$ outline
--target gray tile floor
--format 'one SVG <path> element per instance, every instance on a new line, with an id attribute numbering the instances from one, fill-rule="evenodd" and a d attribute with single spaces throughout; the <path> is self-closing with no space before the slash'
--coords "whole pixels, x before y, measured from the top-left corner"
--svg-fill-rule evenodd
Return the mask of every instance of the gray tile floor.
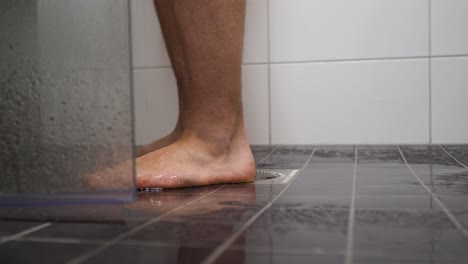
<path id="1" fill-rule="evenodd" d="M 258 184 L 224 185 L 140 193 L 136 202 L 128 205 L 71 206 L 58 208 L 27 208 L 34 211 L 25 217 L 44 221 L 6 220 L 0 221 L 0 263 L 289 263 L 451 263 L 468 263 L 468 145 L 458 146 L 412 146 L 252 146 L 258 169 L 281 170 L 299 170 L 295 177 L 283 184 Z M 11 215 L 4 212 L 0 208 L 0 216 Z"/>

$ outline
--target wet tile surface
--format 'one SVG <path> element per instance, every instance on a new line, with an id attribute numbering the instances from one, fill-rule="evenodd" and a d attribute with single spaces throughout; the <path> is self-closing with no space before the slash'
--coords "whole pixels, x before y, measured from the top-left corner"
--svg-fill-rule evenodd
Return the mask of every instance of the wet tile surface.
<path id="1" fill-rule="evenodd" d="M 46 215 L 41 215 L 43 208 L 22 208 L 20 217 L 0 208 L 0 214 L 11 221 L 0 221 L 0 262 L 5 263 L 30 263 L 34 262 L 63 263 L 81 256 L 107 242 L 112 241 L 108 246 L 96 251 L 80 263 L 199 263 L 218 253 L 211 263 L 346 263 L 344 259 L 351 259 L 351 263 L 413 263 L 421 264 L 448 263 L 468 263 L 468 169 L 464 166 L 468 160 L 468 145 L 395 146 L 252 146 L 258 169 L 303 170 L 285 182 L 268 183 L 232 184 L 170 190 L 156 190 L 139 193 L 137 201 L 124 205 L 106 205 L 48 208 Z M 45 219 L 55 222 L 49 226 L 27 234 L 20 233 L 44 223 L 27 219 Z"/>
<path id="2" fill-rule="evenodd" d="M 222 255 L 216 263 L 237 263 L 254 264 L 289 263 L 301 264 L 318 263 L 327 263 L 334 264 L 343 263 L 343 256 L 339 255 L 313 254 L 289 254 L 273 253 L 269 254 L 252 252 L 237 250 L 229 250 L 224 254 Z M 243 258 L 235 257 L 240 254 L 242 254 Z"/>
<path id="3" fill-rule="evenodd" d="M 243 184 L 236 185 L 234 184 L 229 184 L 214 193 L 213 195 L 221 195 L 226 196 L 224 195 L 239 196 L 251 196 L 249 197 L 256 196 L 254 197 L 263 196 L 268 196 L 273 197 L 279 194 L 287 186 L 283 185 L 265 185 Z"/>
<path id="4" fill-rule="evenodd" d="M 74 244 L 52 243 L 21 242 L 11 241 L 0 246 L 0 257 L 3 263 L 54 263 L 63 263 L 74 257 L 79 255 L 93 248 L 93 245 L 78 245 Z"/>
<path id="5" fill-rule="evenodd" d="M 401 149 L 407 160 L 409 164 L 427 164 L 438 165 L 448 167 L 462 167 L 438 146 L 401 146 Z"/>
<path id="6" fill-rule="evenodd" d="M 360 146 L 358 156 L 359 163 L 371 165 L 374 164 L 380 165 L 387 164 L 385 165 L 398 164 L 403 164 L 404 162 L 401 156 L 397 147 L 395 146 Z"/>
<path id="7" fill-rule="evenodd" d="M 137 246 L 133 245 L 118 245 L 105 250 L 85 263 L 94 263 L 98 264 L 107 263 L 139 263 L 144 264 L 149 263 L 153 264 L 156 263 L 178 263 L 182 264 L 195 263 L 199 263 L 209 255 L 213 249 L 211 248 L 201 248 L 179 247 L 156 246 L 152 245 Z"/>
<path id="8" fill-rule="evenodd" d="M 357 211 L 355 216 L 354 239 L 354 248 L 355 256 L 379 257 L 381 258 L 388 257 L 398 262 L 423 261 L 429 257 L 441 261 L 457 260 L 461 258 L 466 259 L 468 256 L 468 251 L 466 251 L 467 241 L 446 216 L 443 212 L 430 210 L 410 211 L 389 210 L 385 211 L 365 210 L 367 211 Z"/>
<path id="9" fill-rule="evenodd" d="M 347 210 L 311 209 L 304 206 L 294 206 L 274 205 L 248 229 L 248 231 L 235 242 L 232 248 L 243 248 L 248 251 L 260 252 L 267 253 L 271 252 L 283 254 L 309 254 L 313 253 L 324 254 L 336 254 L 343 255 L 345 250 L 347 226 L 349 211 Z"/>
<path id="10" fill-rule="evenodd" d="M 252 153 L 256 162 L 258 163 L 259 162 L 263 159 L 267 158 L 267 156 L 271 154 L 277 147 L 275 146 L 271 146 L 268 145 L 264 146 L 253 146 L 251 147 Z"/>
<path id="11" fill-rule="evenodd" d="M 21 232 L 30 228 L 32 228 L 38 225 L 38 223 L 37 222 L 29 221 L 0 221 L 0 237 L 2 236 L 6 236 L 13 235 L 16 233 Z"/>
<path id="12" fill-rule="evenodd" d="M 301 208 L 309 210 L 349 210 L 350 207 L 351 195 L 283 195 L 275 201 L 274 206 L 295 209 L 299 209 Z"/>
<path id="13" fill-rule="evenodd" d="M 296 147 L 281 146 L 268 156 L 267 158 L 263 159 L 257 164 L 257 168 L 280 169 L 298 169 L 302 168 L 313 151 L 313 147 L 304 146 Z"/>
<path id="14" fill-rule="evenodd" d="M 468 145 L 454 146 L 456 145 L 447 145 L 443 146 L 449 153 L 466 166 L 468 166 Z"/>
<path id="15" fill-rule="evenodd" d="M 103 240 L 110 239 L 126 231 L 131 228 L 131 227 L 122 223 L 110 223 L 106 224 L 100 223 L 54 223 L 54 224 L 46 228 L 37 231 L 25 236 L 26 237 L 42 237 L 65 238 L 92 239 L 99 240 Z"/>
<path id="16" fill-rule="evenodd" d="M 237 229 L 241 226 L 242 222 L 233 223 L 225 222 L 203 222 L 194 219 L 185 221 L 175 222 L 164 221 L 151 225 L 128 237 L 124 242 L 127 240 L 135 241 L 156 242 L 159 244 L 183 247 L 211 248 L 215 247 L 224 241 Z"/>
<path id="17" fill-rule="evenodd" d="M 415 211 L 424 210 L 441 210 L 437 203 L 432 196 L 428 195 L 383 195 L 379 196 L 371 195 L 356 195 L 355 206 L 356 210 L 395 210 L 410 211 L 417 210 Z"/>
<path id="18" fill-rule="evenodd" d="M 352 164 L 354 162 L 355 150 L 355 146 L 318 146 L 311 160 L 311 163 L 306 167 L 316 167 L 318 163 L 324 165 L 328 164 L 328 165 L 332 164 L 336 165 L 346 163 Z"/>

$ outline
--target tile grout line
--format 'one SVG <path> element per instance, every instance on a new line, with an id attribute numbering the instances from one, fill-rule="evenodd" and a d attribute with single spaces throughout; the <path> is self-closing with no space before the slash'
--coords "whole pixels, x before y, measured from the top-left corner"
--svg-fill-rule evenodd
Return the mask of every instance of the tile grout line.
<path id="1" fill-rule="evenodd" d="M 460 165 L 465 168 L 468 169 L 468 166 L 461 162 L 456 158 L 448 151 L 441 145 L 439 143 L 439 147 L 454 160 Z"/>
<path id="2" fill-rule="evenodd" d="M 106 241 L 98 240 L 79 239 L 71 238 L 64 238 L 42 237 L 25 237 L 23 238 L 19 238 L 13 241 L 26 242 L 48 243 L 65 244 L 76 244 L 93 245 L 100 244 Z M 171 248 L 177 248 L 181 245 L 177 243 L 169 243 L 154 241 L 125 240 L 127 241 L 121 241 L 120 245 L 133 246 L 154 247 Z M 203 246 L 190 246 L 190 248 L 205 249 L 209 249 L 209 247 Z M 256 252 L 263 253 L 267 251 L 261 250 L 257 249 L 253 251 Z M 237 250 L 242 250 L 243 248 L 239 246 L 235 246 L 234 249 Z M 285 252 L 287 254 L 293 254 L 295 253 Z"/>
<path id="3" fill-rule="evenodd" d="M 25 230 L 10 236 L 2 238 L 0 241 L 0 245 L 8 242 L 12 240 L 15 240 L 20 238 L 24 236 L 32 233 L 52 225 L 52 222 L 47 222 L 31 228 Z"/>
<path id="4" fill-rule="evenodd" d="M 137 157 L 136 156 L 136 122 L 135 100 L 134 77 L 135 73 L 132 68 L 129 71 L 130 101 L 131 121 L 131 142 L 132 146 L 131 151 L 132 157 Z M 127 12 L 128 24 L 127 22 L 129 33 L 128 45 L 129 59 L 129 64 L 133 67 L 134 58 L 133 55 L 133 32 L 132 25 L 133 27 L 132 16 L 132 5 L 131 1 L 127 1 Z M 137 185 L 136 176 L 137 175 L 136 168 L 136 159 L 132 158 L 132 182 L 134 187 L 138 186 Z M 132 196 L 133 200 L 137 199 L 136 198 L 136 190 L 134 190 Z"/>
<path id="5" fill-rule="evenodd" d="M 299 170 L 295 169 L 297 170 L 290 171 L 292 172 L 287 176 L 284 179 L 281 183 L 284 184 L 286 184 L 292 179 L 296 176 Z"/>
<path id="6" fill-rule="evenodd" d="M 340 62 L 350 62 L 373 61 L 403 60 L 420 59 L 426 59 L 449 58 L 463 58 L 468 57 L 468 54 L 456 54 L 452 55 L 442 55 L 420 56 L 394 57 L 386 57 L 364 58 L 338 59 L 311 60 L 303 60 L 281 61 L 273 61 L 259 62 L 243 63 L 242 66 L 263 66 L 276 65 L 299 64 L 327 63 Z M 136 66 L 131 68 L 134 70 L 147 70 L 168 69 L 172 68 L 172 66 Z"/>
<path id="7" fill-rule="evenodd" d="M 271 62 L 271 64 L 276 65 L 299 64 L 305 64 L 326 63 L 333 63 L 352 62 L 383 61 L 404 60 L 423 59 L 427 59 L 428 57 L 429 56 L 425 56 L 421 55 L 423 56 L 418 56 L 396 57 L 382 57 L 364 58 L 360 58 L 338 59 L 327 59 L 309 60 L 305 60 L 279 61 L 275 61 Z"/>
<path id="8" fill-rule="evenodd" d="M 420 179 L 411 167 L 407 161 L 399 145 L 397 145 L 398 150 L 406 165 L 413 175 L 432 197 L 435 202 L 440 206 L 442 210 L 452 222 L 455 226 L 462 234 L 465 238 L 466 239 L 468 239 L 468 232 L 461 224 L 456 218 L 434 193 L 434 192 L 430 190 L 428 186 Z"/>
<path id="9" fill-rule="evenodd" d="M 432 5 L 431 0 L 428 0 L 428 50 L 429 54 L 428 63 L 428 81 L 429 109 L 428 108 L 429 112 L 429 143 L 432 143 L 433 139 L 432 130 L 433 126 L 432 121 L 432 57 L 431 59 L 432 53 Z"/>
<path id="10" fill-rule="evenodd" d="M 164 65 L 160 66 L 138 66 L 132 67 L 132 70 L 157 70 L 172 69 L 172 66 L 170 65 Z M 264 62 L 252 62 L 242 63 L 242 66 L 264 66 L 268 65 L 268 62 L 266 61 Z"/>
<path id="11" fill-rule="evenodd" d="M 356 178 L 358 154 L 358 146 L 356 146 L 355 149 L 355 155 L 353 175 L 352 188 L 352 192 L 350 208 L 348 223 L 346 249 L 345 254 L 346 252 L 344 263 L 346 264 L 350 264 L 353 262 L 354 234 L 355 209 L 356 185 Z"/>
<path id="12" fill-rule="evenodd" d="M 267 75 L 268 97 L 268 141 L 271 146 L 272 142 L 272 127 L 271 108 L 271 39 L 270 32 L 271 28 L 270 21 L 270 0 L 266 0 L 267 22 Z"/>
<path id="13" fill-rule="evenodd" d="M 311 60 L 302 60 L 280 61 L 273 61 L 269 63 L 273 65 L 296 64 L 305 64 L 322 63 L 345 62 L 351 62 L 374 61 L 382 61 L 405 60 L 421 59 L 438 58 L 461 58 L 468 57 L 468 54 L 456 54 L 452 55 L 444 55 L 418 56 L 386 57 L 381 57 L 361 58 L 339 59 L 333 59 Z"/>
<path id="14" fill-rule="evenodd" d="M 210 264 L 215 262 L 240 236 L 268 209 L 272 206 L 275 201 L 286 191 L 291 184 L 296 178 L 295 178 L 289 182 L 282 191 L 278 194 L 267 204 L 261 209 L 253 216 L 247 221 L 233 234 L 220 245 L 213 250 L 201 263 L 206 264 Z M 298 177 L 309 163 L 313 156 L 315 152 L 317 147 L 314 147 L 313 151 L 305 163 L 300 170 L 297 175 Z"/>
<path id="15" fill-rule="evenodd" d="M 157 217 L 153 218 L 142 224 L 133 228 L 128 231 L 121 234 L 117 236 L 112 239 L 108 240 L 100 246 L 92 250 L 86 252 L 66 262 L 66 263 L 71 264 L 78 264 L 88 260 L 99 253 L 108 248 L 118 243 L 127 237 L 134 234 L 139 231 L 147 227 L 148 226 L 158 222 L 167 216 L 175 212 L 208 196 L 214 193 L 222 188 L 226 186 L 226 183 L 212 191 L 200 197 L 183 204 Z"/>
<path id="16" fill-rule="evenodd" d="M 277 146 L 269 153 L 263 158 L 258 161 L 258 163 L 259 163 L 269 158 L 273 153 L 274 152 L 281 146 Z"/>
<path id="17" fill-rule="evenodd" d="M 63 238 L 49 237 L 37 237 L 33 236 L 31 237 L 26 237 L 18 238 L 12 241 L 24 242 L 45 243 L 65 244 L 86 245 L 97 245 L 107 242 L 104 240 L 100 240 L 86 239 L 67 237 Z M 168 243 L 159 241 L 150 241 L 130 240 L 120 241 L 120 245 L 136 246 L 159 247 L 163 247 L 170 248 L 179 247 L 180 244 L 173 242 Z M 202 246 L 189 246 L 192 248 L 206 248 L 208 247 Z"/>
<path id="18" fill-rule="evenodd" d="M 468 57 L 468 54 L 447 54 L 445 55 L 432 55 L 428 58 L 432 58 L 436 59 L 441 58 L 441 59 L 448 58 L 464 58 Z"/>
<path id="19" fill-rule="evenodd" d="M 29 242 L 46 243 L 69 244 L 94 245 L 98 245 L 106 242 L 105 240 L 83 239 L 79 238 L 67 237 L 63 238 L 51 237 L 37 237 L 33 236 L 29 237 L 18 238 L 13 241 Z M 125 240 L 127 241 L 122 241 L 119 243 L 123 245 L 140 246 L 165 247 L 176 247 L 179 245 L 175 243 L 172 244 L 163 242 L 151 241 Z"/>
<path id="20" fill-rule="evenodd" d="M 63 238 L 51 237 L 40 237 L 33 236 L 29 237 L 23 237 L 15 239 L 14 241 L 28 242 L 47 243 L 68 244 L 75 244 L 94 245 L 98 245 L 106 242 L 107 241 L 99 240 L 86 239 L 67 237 Z"/>

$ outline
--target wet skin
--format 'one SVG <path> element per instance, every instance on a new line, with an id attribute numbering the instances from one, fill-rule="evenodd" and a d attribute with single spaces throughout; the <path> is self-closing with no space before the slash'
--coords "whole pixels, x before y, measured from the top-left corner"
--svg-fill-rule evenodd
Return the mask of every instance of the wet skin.
<path id="1" fill-rule="evenodd" d="M 156 8 L 178 85 L 179 105 L 179 118 L 175 130 L 168 137 L 139 149 L 136 161 L 137 188 L 174 188 L 229 183 L 251 182 L 255 176 L 255 165 L 246 136 L 242 106 L 242 67 L 242 58 L 245 11 L 245 0 L 227 0 L 223 1 L 201 0 L 155 0 Z"/>

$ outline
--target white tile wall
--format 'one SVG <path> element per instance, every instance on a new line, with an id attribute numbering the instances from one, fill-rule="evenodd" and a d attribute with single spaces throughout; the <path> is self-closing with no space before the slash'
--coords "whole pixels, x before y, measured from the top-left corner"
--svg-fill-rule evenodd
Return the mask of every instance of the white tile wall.
<path id="1" fill-rule="evenodd" d="M 334 60 L 368 58 L 379 58 L 413 56 L 428 56 L 428 0 L 422 0 L 317 0 L 271 0 L 270 5 L 271 15 L 271 60 L 280 62 L 291 61 L 324 60 Z"/>
<path id="2" fill-rule="evenodd" d="M 250 65 L 243 67 L 243 97 L 245 121 L 249 141 L 253 144 L 269 144 L 269 106 L 268 83 L 268 65 Z"/>
<path id="3" fill-rule="evenodd" d="M 433 141 L 439 143 L 454 143 L 467 142 L 468 128 L 468 57 L 462 58 L 441 58 L 433 59 L 432 64 L 432 93 Z"/>
<path id="4" fill-rule="evenodd" d="M 134 85 L 135 119 L 135 133 L 137 145 L 147 144 L 170 133 L 175 126 L 178 115 L 178 111 L 177 88 L 175 78 L 170 68 L 162 68 L 160 69 L 140 69 L 134 70 Z"/>
<path id="5" fill-rule="evenodd" d="M 416 60 L 395 60 L 364 62 L 321 63 L 303 64 L 276 65 L 272 67 L 271 93 L 272 137 L 273 143 L 281 144 L 340 143 L 397 143 L 406 142 L 423 143 L 428 141 L 429 113 L 428 72 L 428 59 L 418 59 Z"/>
<path id="6" fill-rule="evenodd" d="M 153 0 L 131 0 L 133 47 L 133 65 L 138 68 L 145 67 L 169 67 L 170 63 L 162 34 L 155 10 Z M 244 63 L 264 63 L 268 61 L 267 39 L 267 0 L 247 0 L 247 6 L 244 57 Z"/>
<path id="7" fill-rule="evenodd" d="M 432 19 L 431 25 L 432 29 L 432 55 L 451 55 L 468 54 L 468 1 L 464 0 L 432 0 L 432 5 L 431 9 Z"/>
<path id="8" fill-rule="evenodd" d="M 268 20 L 267 13 L 267 0 L 247 0 L 247 5 L 245 26 L 244 51 L 244 63 L 264 63 L 268 62 L 268 29 L 267 24 Z"/>
<path id="9" fill-rule="evenodd" d="M 156 15 L 153 0 L 131 0 L 132 32 L 132 42 L 133 64 L 134 67 L 166 67 L 170 66 L 170 61 L 166 49 L 159 22 Z"/>
<path id="10" fill-rule="evenodd" d="M 244 66 L 244 105 L 249 138 L 252 144 L 284 143 L 429 143 L 431 131 L 434 142 L 468 143 L 468 129 L 462 113 L 468 113 L 467 94 L 467 58 L 444 58 L 432 59 L 432 70 L 429 74 L 429 54 L 438 56 L 468 54 L 468 15 L 468 1 L 460 0 L 247 0 L 246 32 L 244 58 L 245 64 L 256 64 Z M 169 132 L 175 123 L 177 114 L 175 81 L 169 69 L 170 65 L 155 12 L 151 0 L 132 0 L 133 53 L 135 72 L 136 127 L 138 143 L 147 143 Z M 432 108 L 430 108 L 431 80 L 432 73 Z"/>
<path id="11" fill-rule="evenodd" d="M 170 68 L 160 68 L 158 69 L 138 69 L 134 70 L 135 102 L 135 109 L 136 141 L 137 145 L 147 144 L 170 133 L 175 126 L 178 114 L 177 99 L 177 88 L 175 78 Z M 249 140 L 253 144 L 269 144 L 268 79 L 267 65 L 248 65 L 243 67 L 243 97 L 245 121 Z"/>

